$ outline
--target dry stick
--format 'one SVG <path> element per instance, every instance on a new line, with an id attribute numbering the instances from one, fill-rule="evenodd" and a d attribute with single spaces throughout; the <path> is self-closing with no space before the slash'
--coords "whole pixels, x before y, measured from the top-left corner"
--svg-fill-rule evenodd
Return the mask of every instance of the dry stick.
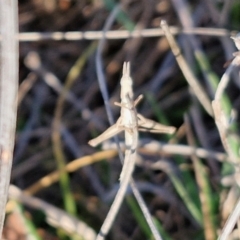
<path id="1" fill-rule="evenodd" d="M 102 35 L 102 37 L 99 43 L 96 55 L 96 67 L 99 85 L 104 101 L 109 121 L 112 126 L 114 123 L 112 114 L 111 109 L 109 105 L 109 100 L 108 93 L 106 87 L 105 78 L 102 70 L 103 66 L 102 63 L 101 54 L 102 54 L 105 41 L 105 34 L 107 31 L 111 26 L 112 25 L 117 13 L 118 13 L 118 4 L 111 13 L 105 24 Z M 148 210 L 148 209 L 140 193 L 139 192 L 133 179 L 131 179 L 130 184 L 131 187 L 133 191 L 135 197 L 138 203 L 151 230 L 153 235 L 156 240 L 161 238 Z M 123 164 L 123 157 L 118 141 L 119 143 L 117 136 L 114 136 L 115 141 L 117 145 L 120 160 Z"/>
<path id="2" fill-rule="evenodd" d="M 209 99 L 201 85 L 198 82 L 198 81 L 189 67 L 184 57 L 182 56 L 181 51 L 176 42 L 171 32 L 170 31 L 166 21 L 162 20 L 161 22 L 161 26 L 165 34 L 173 53 L 181 69 L 184 76 L 193 90 L 198 99 L 202 105 L 208 113 L 208 114 L 212 116 L 213 114 L 211 103 Z"/>
<path id="3" fill-rule="evenodd" d="M 63 32 L 51 32 L 47 33 L 37 32 L 26 33 L 26 32 L 19 33 L 18 38 L 20 42 L 30 42 L 46 40 L 60 41 L 63 40 L 71 41 L 88 40 L 99 40 L 104 37 L 107 39 L 123 39 L 145 37 L 157 37 L 164 36 L 164 32 L 155 27 L 151 29 L 135 30 L 131 32 L 127 30 L 117 30 L 107 31 L 104 33 L 101 31 L 87 31 L 83 32 L 79 31 Z M 170 27 L 170 31 L 175 35 L 182 33 L 186 34 L 190 34 L 210 36 L 215 36 L 219 37 L 226 36 L 232 36 L 235 32 L 227 29 L 221 28 L 215 29 L 217 28 L 203 28 L 199 27 L 186 29 L 182 29 L 178 27 Z M 1 40 L 1 34 L 0 36 L 0 42 Z"/>
<path id="4" fill-rule="evenodd" d="M 18 1 L 12 0 L 0 0 L 0 31 L 3 37 L 1 42 L 0 51 L 1 56 L 0 57 L 1 68 L 0 73 L 0 237 L 1 239 L 3 225 L 5 217 L 5 207 L 8 195 L 8 191 L 12 162 L 15 133 L 16 124 L 17 102 L 18 74 L 18 53 L 19 55 L 17 38 L 18 28 L 18 10 L 17 6 Z"/>
<path id="5" fill-rule="evenodd" d="M 202 148 L 197 148 L 189 146 L 178 144 L 169 144 L 163 143 L 156 141 L 151 141 L 146 144 L 141 144 L 142 147 L 140 147 L 139 152 L 142 152 L 146 154 L 151 153 L 149 154 L 157 153 L 161 152 L 171 154 L 176 154 L 185 156 L 189 156 L 195 153 L 197 157 L 202 158 L 210 158 L 210 157 L 217 160 L 221 162 L 226 161 L 228 160 L 228 156 L 224 153 L 209 150 Z"/>
<path id="6" fill-rule="evenodd" d="M 142 138 L 139 142 L 138 152 L 143 154 L 150 155 L 155 155 L 160 153 L 167 154 L 172 154 L 170 155 L 176 154 L 184 156 L 190 156 L 195 153 L 197 157 L 202 158 L 212 158 L 220 162 L 227 161 L 229 160 L 228 156 L 225 153 L 213 151 L 207 149 L 188 146 L 189 145 L 177 144 L 170 144 L 152 140 L 146 139 L 146 143 Z M 108 141 L 103 144 L 102 148 L 105 150 L 112 149 L 116 148 L 115 143 L 113 143 L 109 141 Z"/>

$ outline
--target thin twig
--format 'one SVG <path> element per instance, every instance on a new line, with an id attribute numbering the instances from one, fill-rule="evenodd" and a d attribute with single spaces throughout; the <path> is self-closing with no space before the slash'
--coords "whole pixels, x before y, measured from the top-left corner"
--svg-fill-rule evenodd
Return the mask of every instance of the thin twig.
<path id="1" fill-rule="evenodd" d="M 87 40 L 97 40 L 101 39 L 105 36 L 106 39 L 123 39 L 143 37 L 155 37 L 164 36 L 164 32 L 158 29 L 160 28 L 153 28 L 151 29 L 147 29 L 135 30 L 131 32 L 127 30 L 114 30 L 103 33 L 103 31 L 89 31 L 81 32 L 83 31 L 59 32 L 55 32 L 43 33 L 39 32 L 23 33 L 25 32 L 19 33 L 18 38 L 20 42 L 30 42 L 48 40 L 59 41 L 66 40 L 70 41 Z M 217 28 L 200 28 L 202 27 L 195 28 L 183 29 L 176 27 L 170 27 L 170 30 L 174 36 L 181 33 L 186 34 L 190 34 L 210 36 L 215 36 L 220 37 L 233 35 L 237 31 L 230 31 L 227 29 L 221 28 L 215 29 Z M 1 40 L 1 34 L 0 36 L 0 42 Z"/>
<path id="2" fill-rule="evenodd" d="M 212 158 L 220 162 L 227 161 L 229 160 L 227 155 L 224 153 L 210 150 L 202 148 L 193 147 L 181 144 L 170 144 L 152 140 L 148 139 L 140 139 L 139 142 L 139 147 L 138 149 L 139 153 L 152 155 L 161 153 L 166 154 L 175 154 L 185 156 L 190 156 L 195 153 L 197 157 L 202 158 Z M 111 141 L 107 141 L 101 146 L 104 150 L 116 148 L 115 143 L 109 142 Z"/>

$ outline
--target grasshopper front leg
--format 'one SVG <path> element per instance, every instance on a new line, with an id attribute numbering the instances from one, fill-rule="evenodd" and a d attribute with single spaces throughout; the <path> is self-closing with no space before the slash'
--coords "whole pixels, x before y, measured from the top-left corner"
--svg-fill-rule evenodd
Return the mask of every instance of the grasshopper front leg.
<path id="1" fill-rule="evenodd" d="M 117 122 L 116 124 L 115 122 L 115 124 L 111 126 L 101 134 L 97 137 L 89 141 L 88 144 L 92 146 L 92 147 L 96 147 L 98 145 L 102 142 L 110 138 L 123 131 L 124 129 L 124 127 L 123 127 L 119 124 L 121 120 L 121 118 L 119 118 Z"/>

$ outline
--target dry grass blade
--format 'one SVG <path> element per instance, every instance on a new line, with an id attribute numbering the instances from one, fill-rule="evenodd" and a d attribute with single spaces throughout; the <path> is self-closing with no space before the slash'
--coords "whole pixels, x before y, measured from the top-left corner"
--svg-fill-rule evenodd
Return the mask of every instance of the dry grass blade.
<path id="1" fill-rule="evenodd" d="M 167 144 L 152 140 L 153 141 L 148 141 L 147 143 L 141 142 L 143 143 L 140 142 L 139 152 L 145 154 L 156 154 L 160 152 L 161 153 L 174 154 L 178 154 L 184 156 L 190 156 L 195 153 L 197 157 L 202 158 L 211 158 L 215 159 L 220 162 L 227 161 L 228 159 L 227 155 L 224 153 L 207 150 L 203 148 L 198 148 L 181 144 Z M 108 147 L 109 146 L 105 147 L 108 148 Z"/>
<path id="2" fill-rule="evenodd" d="M 131 32 L 126 30 L 117 30 L 107 31 L 105 34 L 101 31 L 87 31 L 83 32 L 79 31 L 63 32 L 52 32 L 48 33 L 34 32 L 27 33 L 23 32 L 18 35 L 19 42 L 31 42 L 47 40 L 59 41 L 64 40 L 70 41 L 85 40 L 98 40 L 103 38 L 103 35 L 105 35 L 106 39 L 123 39 L 143 37 L 156 37 L 163 36 L 164 32 L 159 30 L 159 28 L 153 28 L 151 29 L 147 29 L 135 30 Z M 203 28 L 199 27 L 186 29 L 181 29 L 177 27 L 170 27 L 171 32 L 175 35 L 181 33 L 188 34 L 205 35 L 221 37 L 222 36 L 230 36 L 233 32 L 223 28 Z M 1 35 L 0 38 L 1 40 Z"/>
<path id="3" fill-rule="evenodd" d="M 0 31 L 2 35 L 0 58 L 1 65 L 0 74 L 0 200 L 0 236 L 2 235 L 2 231 L 5 214 L 5 205 L 7 200 L 11 169 L 12 165 L 13 149 L 15 136 L 16 118 L 17 109 L 16 111 L 18 80 L 18 44 L 17 40 L 18 26 L 18 5 L 17 7 L 18 2 L 14 0 L 0 0 Z"/>
<path id="4" fill-rule="evenodd" d="M 78 159 L 76 159 L 72 161 L 65 166 L 64 170 L 69 173 L 72 172 L 77 171 L 78 169 L 83 167 L 105 159 L 113 158 L 117 155 L 117 151 L 115 150 L 105 150 L 107 151 L 98 152 L 91 155 L 82 157 Z M 32 185 L 23 191 L 28 194 L 32 195 L 36 193 L 42 189 L 50 186 L 59 180 L 60 175 L 60 171 L 55 171 L 45 176 L 37 182 Z"/>
<path id="5" fill-rule="evenodd" d="M 210 100 L 202 87 L 198 82 L 198 81 L 189 67 L 185 59 L 181 53 L 181 51 L 176 42 L 168 26 L 166 21 L 162 20 L 161 22 L 161 26 L 167 38 L 173 53 L 186 79 L 190 86 L 192 87 L 193 91 L 202 105 L 208 113 L 208 114 L 212 116 L 213 114 L 212 108 Z"/>

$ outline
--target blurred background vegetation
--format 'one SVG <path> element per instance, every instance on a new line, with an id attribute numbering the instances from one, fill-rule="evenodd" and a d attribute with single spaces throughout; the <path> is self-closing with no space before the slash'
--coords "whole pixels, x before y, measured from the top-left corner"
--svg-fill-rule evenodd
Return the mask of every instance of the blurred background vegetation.
<path id="1" fill-rule="evenodd" d="M 112 109 L 115 119 L 119 117 L 119 108 L 113 105 L 114 101 L 119 101 L 120 81 L 123 61 L 130 61 L 135 95 L 144 94 L 144 100 L 137 109 L 145 116 L 165 124 L 177 127 L 178 131 L 174 136 L 156 135 L 149 133 L 140 133 L 139 157 L 134 174 L 134 178 L 164 239 L 216 239 L 240 195 L 232 162 L 222 145 L 214 119 L 202 107 L 178 66 L 165 37 L 160 35 L 160 21 L 164 19 L 179 30 L 176 39 L 189 66 L 210 100 L 213 100 L 216 88 L 236 48 L 230 37 L 236 34 L 240 28 L 240 2 L 236 0 L 229 1 L 211 0 L 192 1 L 174 0 L 121 1 L 122 9 L 117 16 L 111 30 L 155 29 L 156 36 L 146 36 L 135 38 L 121 36 L 106 40 L 102 56 L 104 71 Z M 19 96 L 16 141 L 11 182 L 27 193 L 70 214 L 86 225 L 86 229 L 81 231 L 80 237 L 67 227 L 67 222 L 62 221 L 62 225 L 52 224 L 46 219 L 47 209 L 34 207 L 29 203 L 16 203 L 10 208 L 4 231 L 6 238 L 12 232 L 16 232 L 17 239 L 28 239 L 25 233 L 18 232 L 14 227 L 19 224 L 19 218 L 11 218 L 11 212 L 17 212 L 24 220 L 23 226 L 37 239 L 95 239 L 87 236 L 87 228 L 97 233 L 109 209 L 117 190 L 121 164 L 115 150 L 108 150 L 110 144 L 95 149 L 86 144 L 89 140 L 105 130 L 109 125 L 95 70 L 96 51 L 99 38 L 86 35 L 85 39 L 67 39 L 57 40 L 56 32 L 101 32 L 108 17 L 119 2 L 111 0 L 88 1 L 84 0 L 19 0 L 19 32 L 27 35 L 20 40 Z M 151 234 L 130 189 L 107 240 L 151 239 Z M 235 123 L 232 133 L 237 143 L 239 134 L 239 119 L 236 114 L 239 110 L 239 90 L 240 86 L 238 69 L 236 69 L 227 88 L 224 101 L 227 113 Z M 182 33 L 183 29 L 202 28 L 202 33 L 193 35 Z M 64 166 L 72 162 L 77 164 L 72 166 L 71 173 L 66 173 Z M 34 39 L 26 33 L 46 33 L 41 37 Z M 237 226 L 229 239 L 240 239 L 236 236 L 239 230 Z M 53 171 L 62 172 L 53 178 L 46 178 Z M 238 146 L 234 151 L 238 153 Z M 45 177 L 45 181 L 38 182 Z"/>

